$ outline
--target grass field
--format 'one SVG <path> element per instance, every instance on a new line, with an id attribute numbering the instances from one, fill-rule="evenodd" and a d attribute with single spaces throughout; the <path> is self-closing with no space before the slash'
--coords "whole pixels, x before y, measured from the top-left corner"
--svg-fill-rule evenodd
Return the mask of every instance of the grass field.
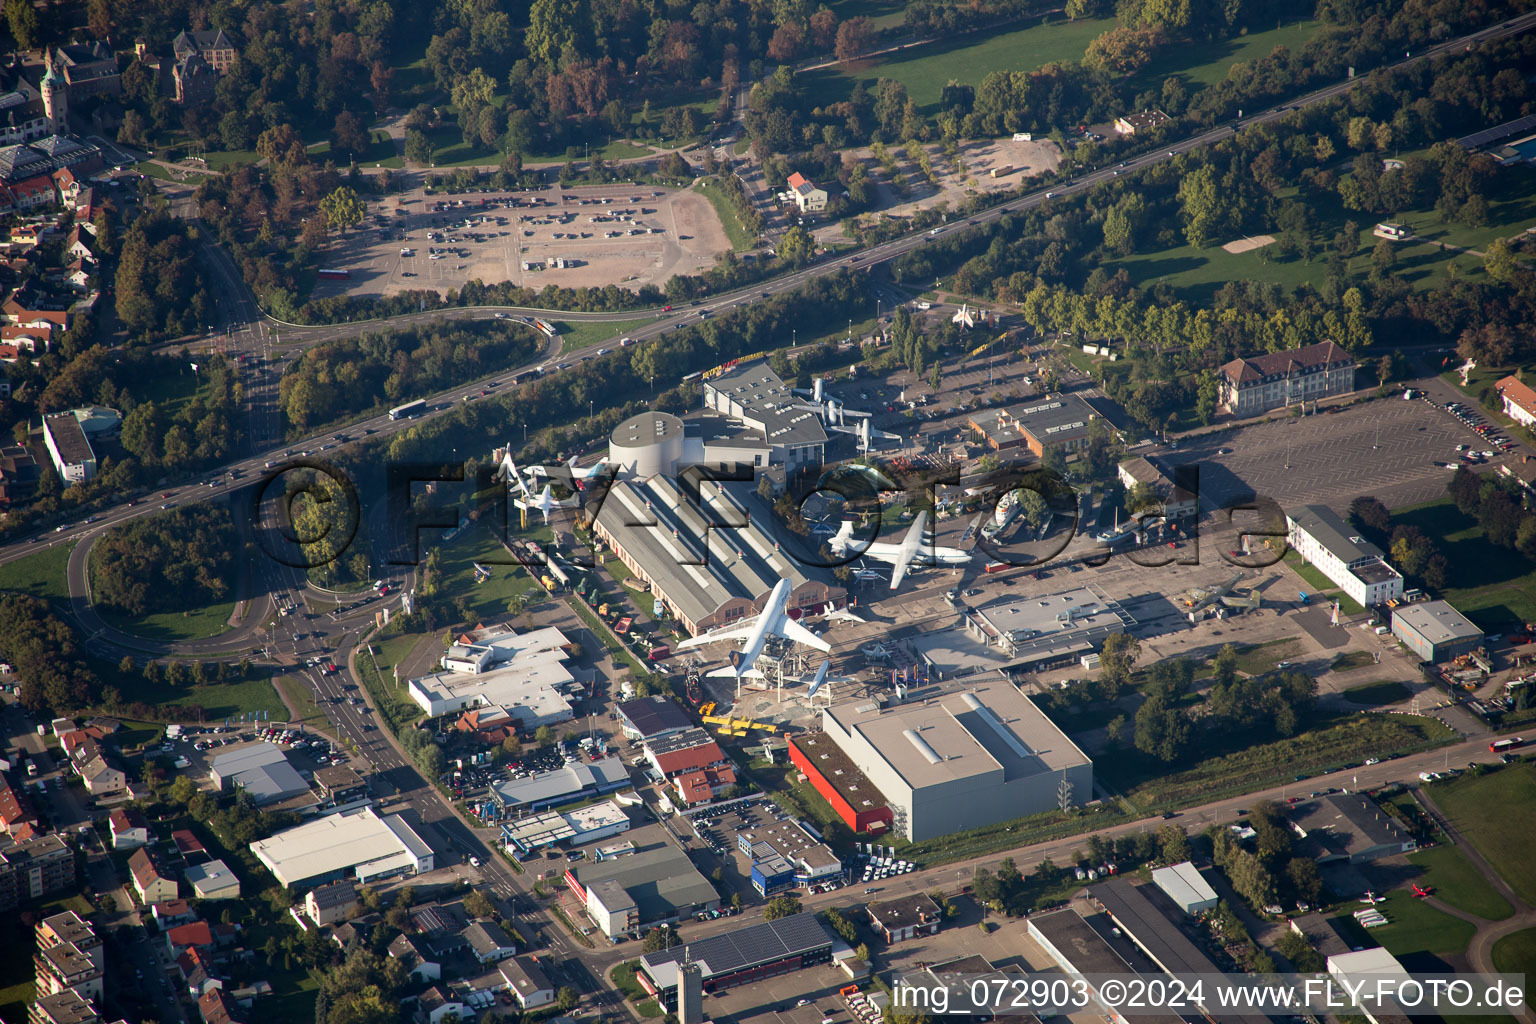
<path id="1" fill-rule="evenodd" d="M 1536 927 L 1512 933 L 1499 940 L 1491 950 L 1495 968 L 1498 972 L 1536 974 Z"/>
<path id="2" fill-rule="evenodd" d="M 821 107 L 847 99 L 857 81 L 871 89 L 879 78 L 900 80 L 925 116 L 936 114 L 943 87 L 950 79 L 975 86 L 991 71 L 1031 71 L 1048 63 L 1081 59 L 1089 42 L 1115 24 L 1114 18 L 1067 21 L 1056 15 L 1047 23 L 1031 22 L 1027 26 L 993 35 L 962 35 L 868 61 L 857 61 L 803 73 L 800 77 L 801 84 Z"/>
<path id="3" fill-rule="evenodd" d="M 1390 924 L 1366 930 L 1347 913 L 1333 919 L 1344 935 L 1358 937 L 1354 945 L 1368 947 L 1379 944 L 1399 958 L 1414 954 L 1453 955 L 1464 954 L 1476 930 L 1474 925 L 1429 906 L 1411 895 L 1411 890 L 1401 887 L 1386 894 L 1386 901 L 1375 907 L 1388 917 Z"/>
<path id="4" fill-rule="evenodd" d="M 1237 657 L 1236 666 L 1239 671 L 1251 675 L 1259 675 L 1274 670 L 1279 661 L 1288 659 L 1300 653 L 1299 643 L 1291 639 L 1283 639 L 1240 649 Z"/>
<path id="5" fill-rule="evenodd" d="M 1277 46 L 1284 46 L 1296 52 L 1317 30 L 1320 24 L 1314 21 L 1300 21 L 1268 30 L 1248 33 L 1228 40 L 1172 48 L 1136 74 L 1137 89 L 1160 89 L 1164 79 L 1173 75 L 1181 78 L 1192 93 L 1202 88 L 1216 84 L 1226 78 L 1233 64 L 1251 61 L 1269 55 Z"/>
<path id="6" fill-rule="evenodd" d="M 1313 728 L 1293 737 L 1259 743 L 1238 735 L 1207 737 L 1207 745 L 1220 743 L 1206 758 L 1189 767 L 1175 769 L 1133 750 L 1096 763 L 1096 776 L 1107 787 L 1120 793 L 1143 811 L 1176 808 L 1290 783 L 1296 775 L 1313 776 L 1359 757 L 1361 751 L 1404 752 L 1427 749 L 1457 737 L 1455 733 L 1435 719 L 1405 715 L 1346 714 L 1321 719 Z"/>
<path id="7" fill-rule="evenodd" d="M 1449 562 L 1447 586 L 1440 595 L 1484 630 L 1497 631 L 1536 619 L 1536 566 L 1517 552 L 1490 544 L 1474 520 L 1461 514 L 1447 497 L 1430 503 L 1394 511 L 1393 522 L 1418 526 L 1437 543 Z"/>
<path id="8" fill-rule="evenodd" d="M 221 602 L 182 612 L 161 612 L 138 617 L 120 615 L 103 606 L 97 606 L 96 610 L 103 620 L 113 627 L 131 635 L 153 640 L 172 641 L 194 640 L 214 637 L 230 629 L 228 621 L 234 610 L 234 602 Z"/>
<path id="9" fill-rule="evenodd" d="M 706 197 L 714 208 L 735 251 L 742 251 L 753 248 L 757 240 L 742 223 L 735 207 L 725 194 L 715 184 L 715 179 L 706 178 L 700 181 L 697 187 L 699 193 Z"/>
<path id="10" fill-rule="evenodd" d="M 0 589 L 23 592 L 38 597 L 57 602 L 67 601 L 68 595 L 66 572 L 69 558 L 77 542 L 71 541 L 63 544 L 57 544 L 6 564 L 0 572 Z"/>
<path id="11" fill-rule="evenodd" d="M 1416 238 L 1395 245 L 1396 265 L 1393 274 L 1421 290 L 1441 284 L 1453 270 L 1457 280 L 1484 280 L 1482 256 L 1441 250 L 1440 243 L 1480 250 L 1495 238 L 1515 236 L 1536 223 L 1536 204 L 1528 172 L 1521 171 L 1499 178 L 1499 192 L 1490 198 L 1490 224 L 1482 227 L 1443 223 L 1434 208 L 1400 210 L 1392 219 L 1414 227 Z M 1295 257 L 1280 259 L 1271 247 L 1233 255 L 1215 245 L 1202 249 L 1182 245 L 1160 250 L 1139 252 L 1116 261 L 1140 286 L 1162 281 L 1194 300 L 1206 298 L 1228 280 L 1256 280 L 1293 288 L 1303 284 L 1320 285 L 1326 276 L 1326 256 L 1320 253 L 1307 262 Z M 1329 240 L 1351 219 L 1360 227 L 1358 252 L 1345 263 L 1349 276 L 1360 279 L 1369 273 L 1376 239 L 1370 234 L 1371 217 L 1344 208 L 1335 194 L 1306 197 L 1319 243 Z M 1296 196 L 1293 189 L 1280 191 L 1281 198 Z"/>
<path id="12" fill-rule="evenodd" d="M 274 685 L 282 696 L 287 698 L 287 703 L 300 711 L 300 717 L 296 719 L 288 714 L 289 724 L 299 724 L 311 731 L 323 733 L 334 738 L 335 730 L 326 715 L 314 701 L 313 693 L 301 679 L 292 675 L 278 676 L 274 681 Z"/>
<path id="13" fill-rule="evenodd" d="M 1346 701 L 1354 704 L 1373 707 L 1395 704 L 1407 699 L 1411 696 L 1411 691 L 1401 682 L 1385 680 L 1357 685 L 1344 691 L 1343 696 Z"/>
<path id="14" fill-rule="evenodd" d="M 1502 920 L 1512 915 L 1513 909 L 1472 864 L 1452 845 L 1445 844 L 1408 855 L 1410 862 L 1424 869 L 1426 873 L 1419 883 L 1434 886 L 1436 897 L 1459 909 L 1489 920 Z"/>
<path id="15" fill-rule="evenodd" d="M 443 586 L 446 592 L 464 595 L 475 616 L 487 622 L 504 621 L 511 617 L 509 603 L 515 595 L 540 588 L 487 528 L 470 525 L 449 543 L 439 546 L 440 565 L 444 575 Z M 483 583 L 475 583 L 473 565 L 477 561 L 491 570 L 491 576 Z M 509 516 L 517 517 L 517 509 L 509 507 Z"/>
<path id="16" fill-rule="evenodd" d="M 652 323 L 653 319 L 637 319 L 628 321 L 572 322 L 558 322 L 554 325 L 561 334 L 561 355 L 608 342 L 616 342 L 636 330 Z"/>
<path id="17" fill-rule="evenodd" d="M 146 685 L 141 675 L 135 674 L 122 679 L 119 687 L 124 701 L 130 703 L 141 701 L 155 706 L 168 705 L 202 705 L 208 722 L 218 722 L 227 718 L 238 719 L 241 715 L 260 713 L 276 721 L 286 718 L 286 710 L 271 682 L 265 679 L 254 679 L 237 682 L 195 685 L 180 689 L 171 689 L 163 685 L 152 689 Z"/>
<path id="18" fill-rule="evenodd" d="M 1464 775 L 1449 782 L 1435 785 L 1430 790 L 1431 798 L 1519 896 L 1529 904 L 1536 903 L 1536 879 L 1530 871 L 1531 822 L 1536 819 L 1536 763 L 1521 761 L 1495 772 L 1479 775 Z"/>

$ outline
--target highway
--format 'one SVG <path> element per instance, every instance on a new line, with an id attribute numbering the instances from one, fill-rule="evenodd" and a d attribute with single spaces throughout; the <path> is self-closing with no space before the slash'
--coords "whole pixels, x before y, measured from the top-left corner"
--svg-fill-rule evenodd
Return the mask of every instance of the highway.
<path id="1" fill-rule="evenodd" d="M 794 290 L 817 277 L 890 261 L 935 239 L 1018 212 L 1033 209 L 1126 173 L 1131 173 L 1230 137 L 1235 127 L 1229 123 L 1111 167 L 1101 168 L 926 232 L 909 235 L 819 262 L 764 282 L 707 298 L 683 309 L 585 313 L 522 307 L 464 307 L 406 314 L 384 320 L 312 327 L 285 325 L 262 314 L 226 252 L 211 241 L 214 232 L 201 225 L 206 259 L 225 290 L 224 326 L 229 332 L 223 343 L 226 353 L 261 355 L 261 366 L 248 368 L 247 390 L 259 407 L 260 429 L 251 431 L 252 455 L 207 472 L 206 477 L 226 476 L 231 468 L 251 472 L 292 452 L 323 450 L 338 443 L 332 434 L 317 434 L 285 446 L 278 440 L 275 398 L 278 375 L 274 360 L 282 360 L 290 347 L 353 336 L 366 329 L 401 326 L 443 319 L 486 320 L 500 314 L 550 317 L 573 322 L 616 322 L 656 315 L 656 322 L 632 332 L 637 344 L 715 313 Z M 441 414 L 463 398 L 476 399 L 482 390 L 517 373 L 554 364 L 559 356 L 559 339 L 551 339 L 538 359 L 426 397 L 433 416 Z M 1536 25 L 1536 11 L 1405 56 L 1400 66 L 1468 48 L 1480 42 L 1523 32 Z M 1342 80 L 1242 120 L 1239 127 L 1273 122 L 1300 108 L 1332 100 L 1369 77 Z M 379 433 L 385 436 L 408 426 L 378 416 L 344 429 L 356 440 Z M 126 502 L 95 517 L 104 528 L 154 508 L 130 508 Z M 0 551 L 0 564 L 29 553 L 27 544 L 41 541 L 41 536 L 17 539 Z M 171 501 L 204 497 L 194 483 L 168 489 Z M 596 349 L 590 348 L 567 355 L 562 363 L 570 366 L 596 357 Z M 185 341 L 164 348 L 181 349 Z M 75 536 L 73 523 L 65 533 Z"/>

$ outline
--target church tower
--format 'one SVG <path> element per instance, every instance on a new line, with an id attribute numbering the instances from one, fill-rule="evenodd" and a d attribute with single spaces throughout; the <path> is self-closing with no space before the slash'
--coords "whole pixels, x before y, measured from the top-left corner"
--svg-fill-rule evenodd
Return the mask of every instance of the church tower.
<path id="1" fill-rule="evenodd" d="M 49 129 L 52 134 L 63 134 L 68 132 L 68 86 L 66 81 L 55 72 L 50 52 L 45 51 L 45 74 L 42 80 L 40 89 L 45 115 L 48 119 Z"/>

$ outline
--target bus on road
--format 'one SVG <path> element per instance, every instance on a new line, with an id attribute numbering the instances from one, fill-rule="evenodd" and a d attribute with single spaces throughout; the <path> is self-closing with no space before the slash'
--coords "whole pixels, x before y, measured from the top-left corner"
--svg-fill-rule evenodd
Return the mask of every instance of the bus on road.
<path id="1" fill-rule="evenodd" d="M 427 410 L 427 404 L 425 400 L 416 400 L 394 408 L 390 410 L 389 415 L 390 420 L 398 420 L 408 418 L 422 414 Z"/>
<path id="2" fill-rule="evenodd" d="M 345 269 L 321 269 L 317 271 L 317 278 L 325 280 L 350 280 L 350 271 Z"/>
<path id="3" fill-rule="evenodd" d="M 1491 742 L 1489 748 L 1491 753 L 1504 753 L 1523 746 L 1525 742 L 1522 737 L 1514 737 Z"/>

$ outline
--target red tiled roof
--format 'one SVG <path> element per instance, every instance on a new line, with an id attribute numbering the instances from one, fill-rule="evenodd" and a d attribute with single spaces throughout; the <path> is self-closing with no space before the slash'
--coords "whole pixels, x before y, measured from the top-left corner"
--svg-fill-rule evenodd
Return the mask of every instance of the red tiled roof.
<path id="1" fill-rule="evenodd" d="M 787 183 L 791 188 L 796 189 L 805 184 L 809 184 L 809 181 L 799 172 L 793 172 L 787 179 Z"/>
<path id="2" fill-rule="evenodd" d="M 707 769 L 690 772 L 677 777 L 674 781 L 681 798 L 686 804 L 705 802 L 713 798 L 715 788 L 732 785 L 737 781 L 736 772 L 729 766 L 717 769 Z"/>
<path id="3" fill-rule="evenodd" d="M 196 946 L 211 947 L 213 943 L 213 937 L 210 925 L 205 921 L 200 920 L 177 926 L 171 929 L 166 933 L 169 941 L 173 947 L 181 947 Z"/>
<path id="4" fill-rule="evenodd" d="M 1348 353 L 1331 340 L 1312 345 L 1263 355 L 1246 359 L 1235 359 L 1221 367 L 1220 372 L 1232 383 L 1243 383 L 1317 367 L 1354 362 Z"/>
<path id="5" fill-rule="evenodd" d="M 1521 409 L 1529 415 L 1536 416 L 1536 392 L 1516 376 L 1511 375 L 1502 379 L 1497 383 L 1496 390 L 1507 400 Z"/>
<path id="6" fill-rule="evenodd" d="M 148 824 L 140 812 L 132 808 L 119 808 L 112 812 L 109 819 L 111 830 L 115 833 L 122 832 L 137 828 L 147 828 Z"/>
<path id="7" fill-rule="evenodd" d="M 719 764 L 727 759 L 717 743 L 712 740 L 697 746 L 671 751 L 657 756 L 656 761 L 665 776 L 669 777 Z"/>
<path id="8" fill-rule="evenodd" d="M 172 838 L 180 853 L 185 856 L 196 853 L 206 853 L 205 847 L 190 830 L 183 829 L 172 831 Z"/>

